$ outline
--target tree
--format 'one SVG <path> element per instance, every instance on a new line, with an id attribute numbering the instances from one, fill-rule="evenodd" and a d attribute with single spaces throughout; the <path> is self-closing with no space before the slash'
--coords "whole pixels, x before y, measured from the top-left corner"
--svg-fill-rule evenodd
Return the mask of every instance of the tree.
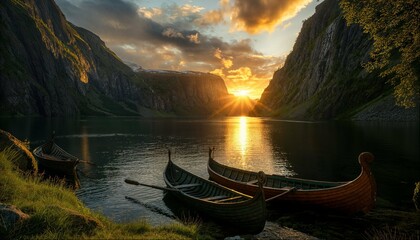
<path id="1" fill-rule="evenodd" d="M 363 66 L 370 72 L 376 69 L 380 69 L 380 76 L 383 77 L 389 76 L 390 82 L 394 87 L 394 94 L 397 104 L 407 108 L 416 106 L 415 100 L 419 97 L 420 49 L 420 0 L 341 0 L 340 5 L 348 25 L 355 23 L 360 25 L 363 29 L 373 40 L 373 48 L 370 53 L 371 60 Z"/>

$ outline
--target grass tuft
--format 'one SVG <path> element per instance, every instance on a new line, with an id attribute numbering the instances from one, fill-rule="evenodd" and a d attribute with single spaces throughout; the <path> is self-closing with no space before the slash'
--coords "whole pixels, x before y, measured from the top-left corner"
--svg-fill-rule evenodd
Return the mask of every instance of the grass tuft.
<path id="1" fill-rule="evenodd" d="M 419 231 L 410 233 L 404 232 L 399 229 L 395 227 L 391 227 L 387 226 L 386 227 L 379 229 L 375 228 L 369 229 L 371 230 L 366 231 L 363 237 L 367 240 L 416 240 L 420 239 L 420 233 Z"/>

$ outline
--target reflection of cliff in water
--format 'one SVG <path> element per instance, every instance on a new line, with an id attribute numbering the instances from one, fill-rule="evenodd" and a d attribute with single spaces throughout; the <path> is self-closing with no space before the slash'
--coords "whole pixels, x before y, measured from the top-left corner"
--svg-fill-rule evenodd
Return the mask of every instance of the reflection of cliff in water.
<path id="1" fill-rule="evenodd" d="M 287 155 L 287 159 L 293 171 L 297 173 L 297 177 L 317 180 L 336 181 L 345 181 L 353 179 L 359 174 L 360 168 L 357 157 L 361 152 L 368 151 L 374 154 L 376 160 L 371 164 L 372 171 L 377 183 L 378 191 L 378 198 L 382 198 L 395 204 L 399 207 L 411 208 L 414 182 L 418 181 L 419 172 L 419 132 L 418 123 L 414 122 L 401 123 L 397 122 L 305 122 L 279 121 L 272 121 L 270 125 L 269 136 L 273 148 L 281 148 Z"/>

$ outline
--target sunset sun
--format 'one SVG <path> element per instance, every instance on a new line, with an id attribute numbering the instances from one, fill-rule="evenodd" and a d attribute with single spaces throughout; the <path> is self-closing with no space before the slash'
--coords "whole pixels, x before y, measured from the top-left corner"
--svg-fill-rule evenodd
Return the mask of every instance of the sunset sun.
<path id="1" fill-rule="evenodd" d="M 244 97 L 249 96 L 250 92 L 249 90 L 241 89 L 237 90 L 234 90 L 233 93 L 235 96 L 240 97 Z"/>

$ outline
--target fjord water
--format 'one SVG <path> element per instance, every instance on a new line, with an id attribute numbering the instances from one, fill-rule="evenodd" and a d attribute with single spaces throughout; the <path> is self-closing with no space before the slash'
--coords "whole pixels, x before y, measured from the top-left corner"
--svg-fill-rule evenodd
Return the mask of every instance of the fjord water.
<path id="1" fill-rule="evenodd" d="M 419 122 L 307 122 L 285 121 L 267 118 L 233 117 L 217 119 L 153 119 L 115 117 L 111 118 L 59 119 L 25 118 L 0 118 L 0 128 L 10 132 L 20 139 L 29 139 L 32 148 L 43 143 L 52 131 L 56 131 L 56 142 L 69 152 L 96 165 L 79 164 L 78 170 L 81 186 L 75 193 L 90 208 L 103 213 L 114 220 L 124 222 L 136 219 L 146 219 L 155 224 L 172 221 L 174 206 L 183 204 L 170 199 L 163 201 L 164 192 L 158 190 L 125 184 L 123 179 L 130 178 L 143 183 L 164 186 L 162 174 L 168 159 L 167 149 L 171 149 L 173 161 L 182 167 L 204 178 L 208 178 L 206 167 L 209 148 L 215 148 L 214 158 L 222 163 L 239 168 L 257 171 L 262 170 L 267 173 L 330 181 L 344 181 L 353 179 L 359 174 L 360 168 L 357 162 L 357 156 L 364 151 L 371 151 L 376 158 L 372 168 L 378 187 L 378 200 L 398 208 L 413 209 L 411 199 L 415 181 L 420 181 L 419 136 Z M 125 196 L 135 198 L 138 202 L 126 199 Z"/>

